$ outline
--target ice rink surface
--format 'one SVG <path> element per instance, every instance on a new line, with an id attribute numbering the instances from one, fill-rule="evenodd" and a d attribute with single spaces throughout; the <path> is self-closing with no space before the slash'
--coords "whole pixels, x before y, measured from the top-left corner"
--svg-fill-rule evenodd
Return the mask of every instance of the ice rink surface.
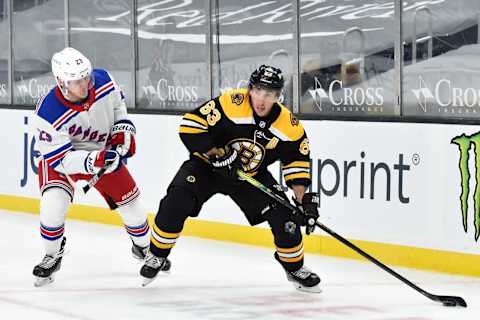
<path id="1" fill-rule="evenodd" d="M 160 276 L 147 287 L 142 288 L 138 272 L 141 265 L 134 260 L 130 253 L 131 244 L 124 230 L 118 227 L 68 220 L 66 224 L 67 253 L 54 283 L 42 288 L 34 288 L 32 270 L 43 256 L 43 248 L 39 237 L 38 216 L 0 211 L 0 223 L 3 231 L 0 240 L 0 319 L 77 319 L 81 320 L 116 319 L 222 319 L 291 320 L 295 319 L 402 320 L 478 319 L 480 315 L 480 279 L 423 272 L 402 268 L 393 268 L 430 293 L 462 296 L 467 302 L 468 308 L 449 308 L 428 299 L 371 263 L 306 254 L 306 265 L 322 277 L 323 294 L 309 294 L 296 291 L 287 280 L 281 268 L 274 259 L 272 249 L 207 240 L 191 237 L 181 237 L 171 255 L 172 271 L 170 275 Z"/>

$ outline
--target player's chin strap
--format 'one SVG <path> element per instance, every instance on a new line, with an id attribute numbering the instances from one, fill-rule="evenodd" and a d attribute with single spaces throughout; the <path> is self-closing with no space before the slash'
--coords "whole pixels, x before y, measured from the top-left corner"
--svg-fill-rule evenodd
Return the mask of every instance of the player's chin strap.
<path id="1" fill-rule="evenodd" d="M 323 224 L 316 220 L 315 225 L 338 240 L 382 269 L 425 296 L 431 300 L 443 303 L 444 306 L 456 306 L 467 307 L 466 301 L 462 298 L 457 296 L 443 296 L 430 293 L 424 290 L 396 272 L 346 239 L 341 236 Z M 266 194 L 291 211 L 293 215 L 302 214 L 297 207 L 293 205 L 287 200 L 283 198 L 261 183 L 241 170 L 237 170 L 237 175 L 242 179 Z"/>

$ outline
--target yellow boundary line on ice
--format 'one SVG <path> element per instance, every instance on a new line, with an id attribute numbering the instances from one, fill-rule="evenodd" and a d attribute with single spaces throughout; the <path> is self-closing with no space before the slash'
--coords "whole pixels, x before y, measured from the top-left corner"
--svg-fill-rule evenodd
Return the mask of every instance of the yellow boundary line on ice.
<path id="1" fill-rule="evenodd" d="M 371 254 L 386 264 L 461 275 L 474 276 L 480 276 L 480 255 L 462 253 L 382 243 L 358 240 L 351 241 L 367 252 Z M 197 237 L 273 248 L 273 239 L 269 229 L 194 219 L 188 219 L 183 230 L 182 234 Z M 324 255 L 364 260 L 363 258 L 336 240 L 328 236 L 311 235 L 304 238 L 305 252 Z M 68 218 L 91 222 L 114 225 L 122 225 L 119 216 L 109 209 L 85 205 L 73 204 L 69 209 Z M 7 195 L 0 195 L 0 209 L 16 212 L 39 214 L 39 199 Z M 149 214 L 149 222 L 153 223 L 153 215 Z"/>

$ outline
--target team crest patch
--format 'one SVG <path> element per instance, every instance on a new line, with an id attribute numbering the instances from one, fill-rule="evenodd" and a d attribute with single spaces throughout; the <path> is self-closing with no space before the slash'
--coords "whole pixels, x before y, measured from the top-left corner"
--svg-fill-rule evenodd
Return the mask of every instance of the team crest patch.
<path id="1" fill-rule="evenodd" d="M 236 93 L 231 95 L 232 102 L 237 105 L 241 105 L 244 100 L 244 95 L 240 93 Z"/>
<path id="2" fill-rule="evenodd" d="M 192 175 L 190 175 L 186 177 L 186 181 L 190 183 L 194 183 L 196 182 L 196 178 Z"/>
<path id="3" fill-rule="evenodd" d="M 284 226 L 284 230 L 288 233 L 294 235 L 295 233 L 296 228 L 296 224 L 295 223 L 291 221 L 287 221 Z"/>
<path id="4" fill-rule="evenodd" d="M 290 119 L 291 123 L 293 126 L 297 126 L 299 125 L 299 121 L 298 121 L 297 117 L 296 117 L 292 114 L 290 114 Z"/>

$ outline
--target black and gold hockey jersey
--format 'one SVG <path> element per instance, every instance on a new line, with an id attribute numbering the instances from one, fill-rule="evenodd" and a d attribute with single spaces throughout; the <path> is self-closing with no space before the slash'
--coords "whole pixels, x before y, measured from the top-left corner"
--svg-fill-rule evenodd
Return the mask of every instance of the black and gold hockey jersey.
<path id="1" fill-rule="evenodd" d="M 253 175 L 260 171 L 267 170 L 268 166 L 280 159 L 284 178 L 288 186 L 295 185 L 310 185 L 310 157 L 309 142 L 302 125 L 285 106 L 279 103 L 275 103 L 269 115 L 263 118 L 257 116 L 250 105 L 248 89 L 233 89 L 207 102 L 201 106 L 184 115 L 179 130 L 181 139 L 189 151 L 192 157 L 198 157 L 208 162 L 208 158 L 204 154 L 213 147 L 222 148 L 228 148 L 232 147 L 238 151 L 242 162 L 244 171 Z"/>

